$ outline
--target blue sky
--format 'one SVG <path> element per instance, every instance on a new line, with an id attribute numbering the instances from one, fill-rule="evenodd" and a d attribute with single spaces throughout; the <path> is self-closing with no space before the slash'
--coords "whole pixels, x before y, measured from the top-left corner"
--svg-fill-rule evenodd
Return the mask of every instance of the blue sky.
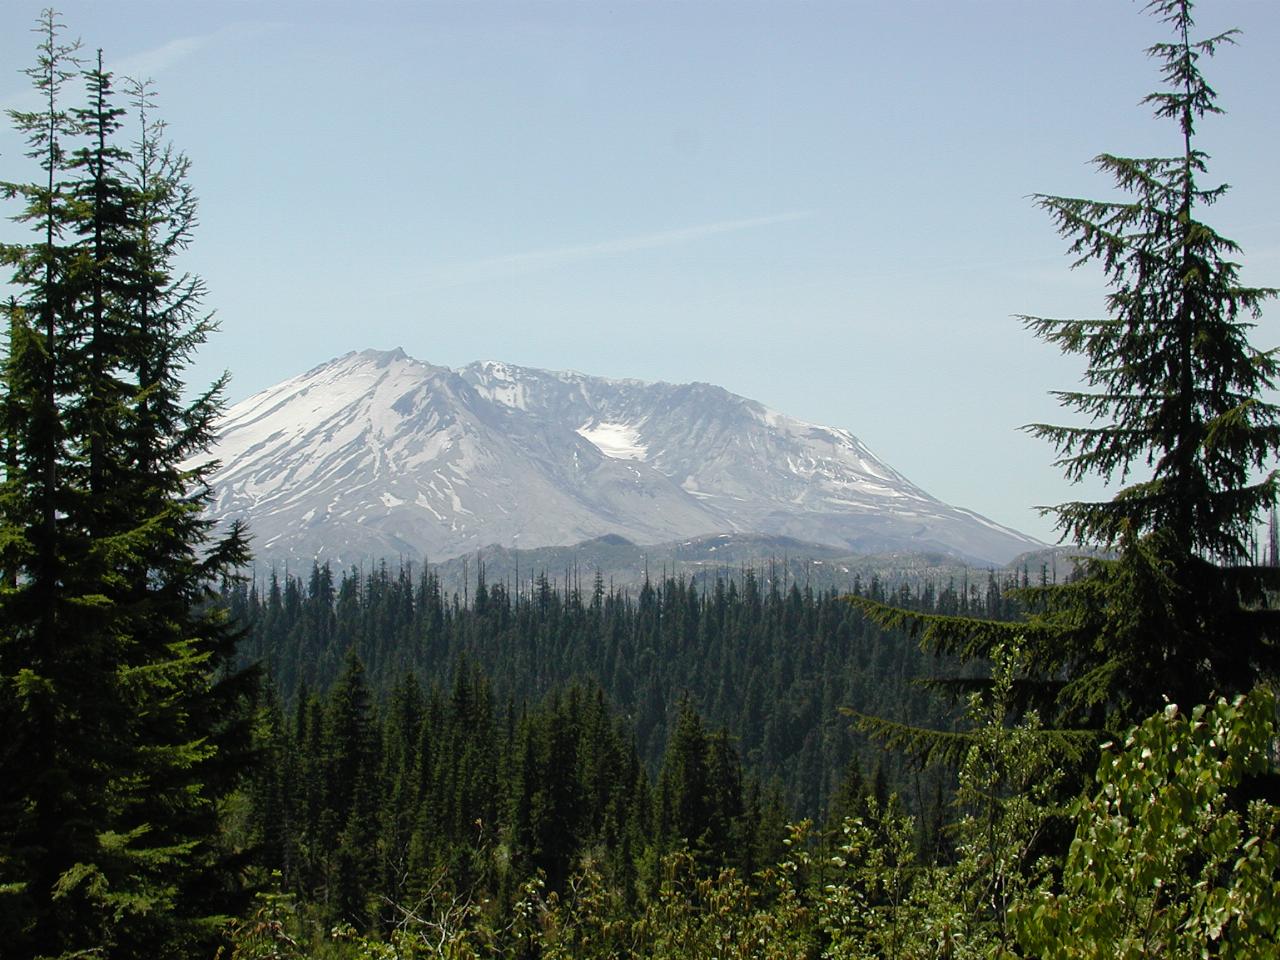
<path id="1" fill-rule="evenodd" d="M 1155 154 L 1177 150 L 1176 131 L 1137 103 L 1158 81 L 1142 49 L 1166 35 L 1138 4 L 1115 0 L 881 0 L 404 2 L 84 1 L 59 5 L 69 30 L 122 74 L 153 77 L 172 139 L 192 157 L 202 223 L 187 265 L 206 279 L 222 330 L 202 353 L 193 380 L 230 369 L 234 400 L 351 349 L 401 347 L 419 359 L 453 366 L 483 358 L 618 377 L 716 383 L 795 416 L 848 429 L 931 494 L 1046 539 L 1052 531 L 1033 506 L 1100 492 L 1062 482 L 1047 446 L 1017 431 L 1027 421 L 1063 419 L 1047 391 L 1076 386 L 1082 367 L 1026 334 L 1013 315 L 1096 316 L 1105 290 L 1095 273 L 1069 270 L 1063 242 L 1027 196 L 1039 192 L 1105 197 L 1110 187 L 1087 163 L 1096 153 Z M 1201 144 L 1233 191 L 1206 219 L 1245 247 L 1245 279 L 1280 286 L 1280 192 L 1274 179 L 1280 136 L 1280 5 L 1270 0 L 1224 0 L 1199 7 L 1205 32 L 1237 25 L 1245 34 L 1206 68 L 1230 114 L 1205 123 Z M 9 1 L 0 12 L 0 106 L 24 106 L 38 6 Z M 18 140 L 0 131 L 0 180 L 29 177 Z M 1256 333 L 1259 347 L 1280 344 L 1280 308 L 1271 308 Z"/>

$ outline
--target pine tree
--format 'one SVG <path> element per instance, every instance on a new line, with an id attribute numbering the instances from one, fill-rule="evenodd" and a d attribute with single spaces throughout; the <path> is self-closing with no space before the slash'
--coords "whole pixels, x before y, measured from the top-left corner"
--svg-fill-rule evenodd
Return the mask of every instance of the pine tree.
<path id="1" fill-rule="evenodd" d="M 7 303 L 8 335 L 3 404 L 6 459 L 1 508 L 7 517 L 22 517 L 21 524 L 5 523 L 0 543 L 3 572 L 0 611 L 5 627 L 0 636 L 0 710 L 7 734 L 3 748 L 0 805 L 0 938 L 30 952 L 37 940 L 66 923 L 67 937 L 91 937 L 94 932 L 79 921 L 75 903 L 53 904 L 54 883 L 93 845 L 92 828 L 103 791 L 99 772 L 68 752 L 68 734 L 75 723 L 61 699 L 73 680 L 64 654 L 69 585 L 59 586 L 60 468 L 65 443 L 58 411 L 57 359 L 61 348 L 60 327 L 69 297 L 69 275 L 73 252 L 66 238 L 71 192 L 66 156 L 78 128 L 64 101 L 64 87 L 76 76 L 78 43 L 63 42 L 63 25 L 52 11 L 46 11 L 35 30 L 40 36 L 36 64 L 26 72 L 42 101 L 39 110 L 9 113 L 15 127 L 27 137 L 28 155 L 44 173 L 33 183 L 3 183 L 3 197 L 25 205 L 13 219 L 30 225 L 36 238 L 29 244 L 3 246 L 3 259 L 20 294 Z"/>
<path id="2" fill-rule="evenodd" d="M 1063 598 L 1099 587 L 1115 608 L 1135 598 L 1144 617 L 1111 631 L 1106 651 L 1081 654 L 1071 670 L 1088 680 L 1073 691 L 1078 702 L 1110 702 L 1141 716 L 1157 707 L 1160 694 L 1200 703 L 1213 692 L 1242 692 L 1277 668 L 1270 614 L 1256 614 L 1263 597 L 1259 571 L 1249 568 L 1248 544 L 1257 524 L 1277 498 L 1277 473 L 1267 472 L 1280 449 L 1280 409 L 1263 399 L 1280 370 L 1276 354 L 1251 347 L 1248 331 L 1275 290 L 1240 284 L 1237 246 L 1199 219 L 1225 193 L 1226 184 L 1204 185 L 1208 156 L 1196 143 L 1199 122 L 1222 111 L 1201 70 L 1201 61 L 1235 39 L 1236 30 L 1195 41 L 1191 0 L 1153 0 L 1147 7 L 1173 30 L 1174 41 L 1154 44 L 1147 53 L 1159 62 L 1166 87 L 1143 100 L 1179 128 L 1180 151 L 1164 158 L 1133 158 L 1102 154 L 1094 162 L 1130 200 L 1108 202 L 1040 195 L 1037 202 L 1053 217 L 1077 262 L 1101 264 L 1109 282 L 1108 317 L 1099 321 L 1025 318 L 1031 331 L 1064 351 L 1085 356 L 1087 390 L 1058 392 L 1063 404 L 1093 421 L 1087 426 L 1031 425 L 1030 431 L 1054 444 L 1069 480 L 1094 475 L 1128 484 L 1107 503 L 1071 502 L 1054 508 L 1060 530 L 1078 543 L 1120 548 L 1120 561 L 1095 563 L 1089 586 L 1056 591 Z M 1074 597 L 1052 605 L 1067 612 L 1081 605 Z"/>
<path id="3" fill-rule="evenodd" d="M 1278 585 L 1273 571 L 1250 565 L 1249 544 L 1256 526 L 1277 499 L 1277 473 L 1268 471 L 1280 450 L 1280 408 L 1264 399 L 1280 369 L 1275 351 L 1257 351 L 1249 342 L 1250 327 L 1275 290 L 1241 285 L 1236 246 L 1199 218 L 1228 188 L 1205 184 L 1208 156 L 1197 144 L 1199 122 L 1222 111 L 1201 70 L 1202 61 L 1235 40 L 1235 30 L 1196 41 L 1191 0 L 1152 0 L 1146 8 L 1172 29 L 1174 37 L 1147 50 L 1160 65 L 1165 87 L 1145 98 L 1158 118 L 1176 123 L 1178 150 L 1166 157 L 1136 158 L 1103 154 L 1094 161 L 1126 198 L 1105 201 L 1043 195 L 1036 198 L 1068 240 L 1076 264 L 1100 265 L 1110 285 L 1105 319 L 1023 318 L 1033 334 L 1086 361 L 1085 390 L 1057 392 L 1062 403 L 1089 421 L 1083 426 L 1030 425 L 1028 431 L 1053 443 L 1069 480 L 1095 476 L 1125 485 L 1108 502 L 1067 502 L 1051 509 L 1062 533 L 1080 546 L 1114 550 L 1116 559 L 1086 559 L 1083 577 L 1021 590 L 1031 616 L 1018 623 L 917 616 L 866 603 L 882 625 L 903 624 L 922 634 L 928 647 L 970 659 L 985 657 L 996 644 L 1022 638 L 1035 668 L 1021 686 L 1025 700 L 1072 724 L 1121 729 L 1157 709 L 1165 696 L 1186 704 L 1205 702 L 1212 694 L 1244 692 L 1279 668 L 1275 612 L 1267 608 L 1267 590 Z"/>
<path id="4" fill-rule="evenodd" d="M 38 240 L 3 250 L 21 297 L 11 302 L 3 401 L 6 468 L 0 503 L 0 676 L 0 706 L 15 749 L 3 755 L 3 849 L 0 854 L 0 920 L 8 956 L 54 956 L 91 950 L 108 957 L 175 955 L 210 949 L 228 911 L 239 903 L 235 866 L 218 841 L 218 803 L 236 784 L 248 739 L 247 694 L 255 678 L 226 672 L 235 638 L 213 603 L 213 587 L 246 559 L 245 540 L 238 527 L 216 537 L 203 515 L 208 467 L 189 469 L 185 462 L 205 450 L 219 406 L 219 385 L 189 403 L 182 398 L 181 372 L 210 329 L 200 313 L 199 284 L 183 289 L 169 278 L 170 263 L 189 235 L 195 207 L 172 203 L 186 194 L 185 166 L 149 169 L 147 157 L 160 150 L 158 128 L 144 121 L 135 153 L 116 143 L 124 112 L 114 105 L 111 76 L 98 64 L 84 73 L 89 105 L 74 112 L 60 106 L 75 47 L 61 43 L 57 15 L 45 12 L 33 82 L 46 97 L 42 112 L 12 114 L 45 174 L 41 184 L 5 186 L 4 196 L 27 203 L 17 218 L 35 226 Z"/>

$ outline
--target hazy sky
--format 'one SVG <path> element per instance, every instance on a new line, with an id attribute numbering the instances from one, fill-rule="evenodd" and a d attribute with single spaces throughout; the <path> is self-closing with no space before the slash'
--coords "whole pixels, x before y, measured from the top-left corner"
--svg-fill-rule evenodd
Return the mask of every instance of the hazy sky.
<path id="1" fill-rule="evenodd" d="M 1047 390 L 1075 386 L 1083 366 L 1027 335 L 1013 315 L 1096 316 L 1105 290 L 1095 272 L 1070 271 L 1064 243 L 1028 196 L 1040 192 L 1106 197 L 1110 185 L 1087 162 L 1099 152 L 1151 155 L 1177 151 L 1177 130 L 1136 104 L 1159 80 L 1143 49 L 1166 33 L 1138 4 L 1117 0 L 888 0 L 404 2 L 84 1 L 60 4 L 68 29 L 122 74 L 154 78 L 172 139 L 191 156 L 203 220 L 187 265 L 205 277 L 222 329 L 201 355 L 193 380 L 231 370 L 233 401 L 349 350 L 400 346 L 417 359 L 454 366 L 481 359 L 647 380 L 710 381 L 801 418 L 847 428 L 929 493 L 1046 539 L 1053 534 L 1033 506 L 1097 492 L 1064 484 L 1048 446 L 1017 431 L 1024 422 L 1063 419 Z M 1239 26 L 1245 35 L 1205 68 L 1230 115 L 1204 123 L 1201 146 L 1213 155 L 1211 172 L 1234 190 L 1206 219 L 1245 247 L 1245 279 L 1280 286 L 1280 2 L 1227 0 L 1201 5 L 1203 31 Z M 39 5 L 6 0 L 0 12 L 0 106 L 25 107 Z M 31 177 L 20 143 L 9 129 L 0 132 L 0 181 Z M 1257 346 L 1280 344 L 1280 307 L 1273 307 L 1255 332 Z"/>

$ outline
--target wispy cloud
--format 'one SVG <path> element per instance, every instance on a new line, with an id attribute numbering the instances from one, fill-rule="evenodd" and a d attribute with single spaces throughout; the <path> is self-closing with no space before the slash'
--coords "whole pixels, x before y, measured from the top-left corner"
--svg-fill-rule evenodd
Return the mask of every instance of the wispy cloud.
<path id="1" fill-rule="evenodd" d="M 809 211 L 794 211 L 767 216 L 723 221 L 609 240 L 543 249 L 469 261 L 443 267 L 427 280 L 430 287 L 450 287 L 506 276 L 561 267 L 588 260 L 628 254 L 645 250 L 669 247 L 695 242 L 719 235 L 795 221 L 812 216 Z"/>
<path id="2" fill-rule="evenodd" d="M 155 78 L 194 53 L 207 44 L 213 34 L 176 38 L 160 46 L 134 54 L 108 64 L 108 69 L 118 77 L 128 77 L 139 80 Z"/>

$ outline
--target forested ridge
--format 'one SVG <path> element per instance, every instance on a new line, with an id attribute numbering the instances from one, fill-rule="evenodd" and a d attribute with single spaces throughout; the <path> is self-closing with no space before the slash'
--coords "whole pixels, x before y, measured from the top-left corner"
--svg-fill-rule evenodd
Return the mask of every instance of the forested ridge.
<path id="1" fill-rule="evenodd" d="M 101 55 L 85 57 L 52 10 L 38 20 L 33 110 L 8 112 L 28 145 L 29 178 L 0 184 L 0 195 L 29 240 L 0 246 L 10 278 L 0 411 L 0 949 L 19 960 L 489 957 L 1060 958 L 1251 958 L 1280 956 L 1280 566 L 1257 562 L 1255 534 L 1280 498 L 1280 407 L 1273 403 L 1280 357 L 1250 345 L 1250 327 L 1279 291 L 1241 282 L 1238 247 L 1201 220 L 1227 188 L 1210 182 L 1198 125 L 1221 110 L 1202 70 L 1237 34 L 1197 37 L 1191 0 L 1152 0 L 1146 6 L 1170 37 L 1149 47 L 1163 84 L 1144 101 L 1174 135 L 1168 156 L 1094 158 L 1123 199 L 1036 196 L 1077 262 L 1098 264 L 1108 284 L 1105 318 L 1023 318 L 1031 333 L 1084 363 L 1081 388 L 1057 394 L 1084 422 L 1028 427 L 1052 446 L 1067 476 L 1118 482 L 1115 497 L 1051 507 L 1063 534 L 1087 555 L 1070 577 L 887 589 L 874 580 L 843 594 L 753 571 L 711 581 L 661 577 L 632 592 L 536 576 L 528 584 L 486 583 L 482 567 L 460 596 L 445 593 L 435 572 L 407 567 L 251 578 L 246 531 L 210 521 L 207 451 L 225 378 L 190 396 L 182 373 L 213 328 L 200 279 L 176 267 L 197 222 L 186 157 L 168 143 L 147 83 L 127 84 L 124 108 Z"/>

